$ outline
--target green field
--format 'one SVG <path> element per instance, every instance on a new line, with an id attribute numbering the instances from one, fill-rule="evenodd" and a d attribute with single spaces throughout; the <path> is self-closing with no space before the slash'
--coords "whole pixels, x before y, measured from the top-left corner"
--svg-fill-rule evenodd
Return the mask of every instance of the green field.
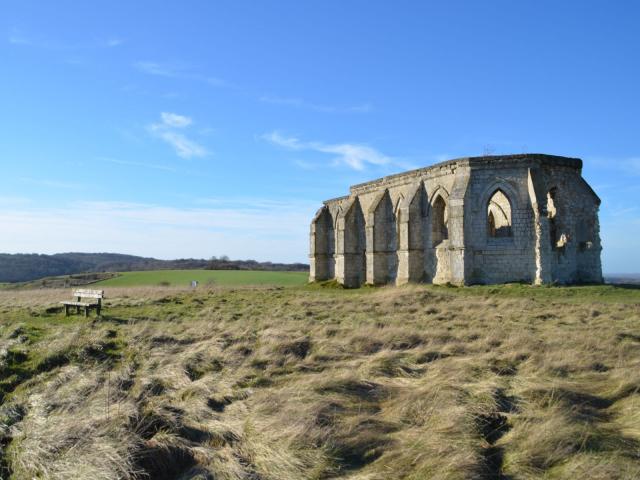
<path id="1" fill-rule="evenodd" d="M 233 270 L 155 270 L 147 271 L 122 272 L 118 277 L 95 283 L 96 286 L 113 287 L 145 286 L 164 285 L 168 284 L 172 286 L 188 286 L 192 280 L 198 281 L 201 285 L 213 284 L 228 285 L 279 285 L 283 286 L 302 285 L 308 281 L 308 273 L 304 272 L 247 271 Z"/>

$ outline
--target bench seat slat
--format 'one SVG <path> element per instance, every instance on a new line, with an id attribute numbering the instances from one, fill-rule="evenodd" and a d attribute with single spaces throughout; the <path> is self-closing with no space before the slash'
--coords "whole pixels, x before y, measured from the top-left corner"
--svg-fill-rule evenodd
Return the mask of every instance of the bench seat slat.
<path id="1" fill-rule="evenodd" d="M 64 305 L 77 306 L 90 307 L 99 305 L 96 303 L 81 302 L 71 301 L 62 301 L 64 302 L 59 302 Z"/>
<path id="2" fill-rule="evenodd" d="M 90 293 L 86 291 L 75 291 L 73 295 L 73 296 L 77 297 L 86 298 L 90 298 L 101 299 L 105 296 L 101 293 Z"/>

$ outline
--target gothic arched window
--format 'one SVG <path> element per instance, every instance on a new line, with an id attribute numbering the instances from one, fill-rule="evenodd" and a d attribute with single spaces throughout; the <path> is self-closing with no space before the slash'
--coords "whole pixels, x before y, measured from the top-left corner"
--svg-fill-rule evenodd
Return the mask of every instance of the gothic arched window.
<path id="1" fill-rule="evenodd" d="M 489 237 L 497 238 L 510 237 L 513 235 L 512 230 L 512 219 L 511 204 L 508 198 L 501 189 L 497 189 L 489 200 L 487 206 L 487 229 Z"/>
<path id="2" fill-rule="evenodd" d="M 443 196 L 438 195 L 432 206 L 432 243 L 434 247 L 448 239 L 448 211 L 446 203 L 442 197 Z"/>

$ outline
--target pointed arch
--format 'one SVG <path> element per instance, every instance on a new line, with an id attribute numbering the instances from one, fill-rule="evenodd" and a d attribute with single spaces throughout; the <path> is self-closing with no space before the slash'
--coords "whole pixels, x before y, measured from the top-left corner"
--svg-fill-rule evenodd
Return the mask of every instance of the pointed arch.
<path id="1" fill-rule="evenodd" d="M 518 190 L 508 182 L 502 179 L 499 179 L 487 185 L 480 197 L 480 204 L 484 210 L 481 218 L 485 225 L 486 237 L 487 241 L 495 241 L 496 238 L 511 238 L 516 241 L 515 237 L 519 234 L 513 220 L 514 216 L 522 204 L 522 200 L 518 198 Z"/>
<path id="2" fill-rule="evenodd" d="M 310 277 L 312 281 L 323 281 L 334 277 L 334 271 L 335 238 L 334 221 L 328 206 L 323 206 L 316 214 L 311 225 L 311 259 L 312 265 Z"/>
<path id="3" fill-rule="evenodd" d="M 364 283 L 365 279 L 365 261 L 366 243 L 365 220 L 358 196 L 357 196 L 343 213 L 343 231 L 342 252 L 344 265 L 343 266 L 342 279 L 345 286 L 350 287 L 358 287 Z"/>
<path id="4" fill-rule="evenodd" d="M 431 204 L 431 236 L 432 246 L 435 247 L 448 240 L 448 207 L 447 203 L 439 191 L 435 195 Z"/>
<path id="5" fill-rule="evenodd" d="M 424 281 L 426 268 L 425 261 L 427 257 L 427 248 L 430 242 L 429 205 L 427 194 L 424 182 L 421 181 L 411 196 L 407 197 L 407 227 L 406 231 L 407 265 L 405 269 L 407 273 L 408 281 L 417 282 Z"/>
<path id="6" fill-rule="evenodd" d="M 501 238 L 513 236 L 512 227 L 512 208 L 510 199 L 507 195 L 501 188 L 497 188 L 488 199 L 486 207 L 487 211 L 487 232 L 490 238 Z"/>
<path id="7" fill-rule="evenodd" d="M 449 195 L 449 193 L 445 187 L 441 186 L 436 186 L 435 189 L 434 189 L 430 192 L 428 202 L 431 207 L 432 207 L 435 201 L 437 196 L 441 196 L 445 202 L 446 203 L 448 203 Z M 426 184 L 425 186 L 425 191 L 426 189 Z"/>
<path id="8" fill-rule="evenodd" d="M 396 217 L 394 209 L 388 190 L 386 190 L 376 205 L 372 206 L 374 237 L 373 252 L 385 252 L 395 250 L 395 246 L 396 234 L 395 230 L 396 226 L 395 217 Z"/>
<path id="9" fill-rule="evenodd" d="M 367 282 L 373 284 L 382 284 L 394 281 L 397 275 L 397 256 L 398 230 L 395 210 L 389 192 L 386 188 L 371 206 L 369 212 L 367 230 L 370 231 L 367 249 Z"/>
<path id="10" fill-rule="evenodd" d="M 412 196 L 408 197 L 408 221 L 409 225 L 408 238 L 408 250 L 418 250 L 423 251 L 427 243 L 428 234 L 427 223 L 429 207 L 424 183 L 420 182 L 417 189 L 414 191 Z"/>
<path id="11" fill-rule="evenodd" d="M 316 228 L 315 249 L 316 253 L 329 254 L 333 254 L 335 251 L 334 226 L 333 217 L 328 207 L 324 206 L 314 220 Z"/>

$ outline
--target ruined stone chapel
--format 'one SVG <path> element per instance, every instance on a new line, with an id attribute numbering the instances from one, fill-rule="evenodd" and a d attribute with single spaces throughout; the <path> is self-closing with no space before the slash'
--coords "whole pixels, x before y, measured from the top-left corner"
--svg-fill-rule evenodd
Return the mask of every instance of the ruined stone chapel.
<path id="1" fill-rule="evenodd" d="M 581 175 L 582 163 L 580 159 L 538 154 L 521 154 L 462 158 L 352 186 L 349 195 L 325 201 L 312 220 L 310 236 L 310 281 L 334 280 L 348 287 L 356 287 L 366 284 L 401 284 L 409 282 L 449 283 L 458 285 L 527 282 L 535 284 L 601 283 L 602 279 L 598 212 L 600 200 Z"/>

